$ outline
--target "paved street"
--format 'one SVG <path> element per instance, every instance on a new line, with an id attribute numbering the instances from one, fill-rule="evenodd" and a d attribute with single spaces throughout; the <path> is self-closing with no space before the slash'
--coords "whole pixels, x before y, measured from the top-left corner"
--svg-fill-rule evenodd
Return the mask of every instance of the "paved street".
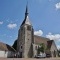
<path id="1" fill-rule="evenodd" d="M 60 60 L 60 58 L 43 58 L 39 59 L 33 58 L 0 58 L 0 60 Z"/>

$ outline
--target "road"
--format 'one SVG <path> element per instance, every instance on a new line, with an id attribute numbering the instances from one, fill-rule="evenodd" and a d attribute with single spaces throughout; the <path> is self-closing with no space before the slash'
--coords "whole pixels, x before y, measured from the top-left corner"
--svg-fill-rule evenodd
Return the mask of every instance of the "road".
<path id="1" fill-rule="evenodd" d="M 34 58 L 0 58 L 0 60 L 60 60 L 60 58 L 42 58 L 38 59 Z"/>

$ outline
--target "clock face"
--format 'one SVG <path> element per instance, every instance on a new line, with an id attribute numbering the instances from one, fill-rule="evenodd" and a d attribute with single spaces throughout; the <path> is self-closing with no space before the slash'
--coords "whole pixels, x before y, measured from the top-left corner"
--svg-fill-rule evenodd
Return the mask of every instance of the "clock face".
<path id="1" fill-rule="evenodd" d="M 27 30 L 31 31 L 31 26 L 27 26 Z"/>

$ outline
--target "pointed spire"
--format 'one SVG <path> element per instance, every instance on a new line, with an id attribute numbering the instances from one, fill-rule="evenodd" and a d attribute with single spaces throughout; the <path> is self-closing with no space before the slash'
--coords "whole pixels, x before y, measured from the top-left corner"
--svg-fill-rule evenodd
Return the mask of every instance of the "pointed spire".
<path id="1" fill-rule="evenodd" d="M 26 24 L 31 25 L 28 15 L 28 2 L 27 2 L 25 14 L 25 18 L 22 24 L 20 25 Z"/>
<path id="2" fill-rule="evenodd" d="M 27 1 L 26 10 L 25 15 L 27 18 L 28 12 L 28 3 Z"/>

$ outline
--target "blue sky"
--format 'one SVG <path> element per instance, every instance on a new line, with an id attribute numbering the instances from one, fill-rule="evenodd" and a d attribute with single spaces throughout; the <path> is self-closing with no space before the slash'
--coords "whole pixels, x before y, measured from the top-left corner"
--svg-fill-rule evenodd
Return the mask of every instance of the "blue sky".
<path id="1" fill-rule="evenodd" d="M 28 5 L 29 18 L 33 26 L 35 32 L 33 33 L 36 35 L 43 36 L 48 38 L 52 40 L 53 38 L 54 40 L 55 41 L 58 48 L 60 47 L 60 0 L 28 0 Z M 0 0 L 0 42 L 2 42 L 6 43 L 10 45 L 12 45 L 17 38 L 18 36 L 18 31 L 23 20 L 24 20 L 25 12 L 27 1 L 27 0 Z"/>

